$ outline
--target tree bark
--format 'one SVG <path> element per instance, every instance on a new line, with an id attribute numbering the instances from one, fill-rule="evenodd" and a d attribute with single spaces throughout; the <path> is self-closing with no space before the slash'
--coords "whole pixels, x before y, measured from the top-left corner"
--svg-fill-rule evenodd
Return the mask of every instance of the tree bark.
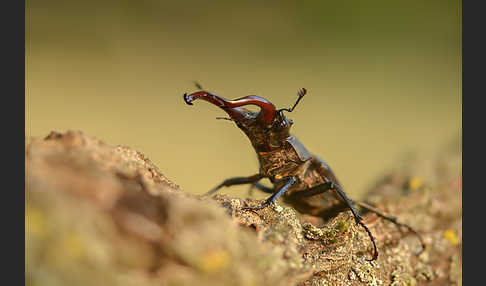
<path id="1" fill-rule="evenodd" d="M 258 211 L 244 211 L 242 206 L 261 204 L 258 200 L 234 198 L 219 193 L 212 198 L 190 194 L 164 176 L 158 167 L 141 153 L 124 146 L 111 146 L 77 131 L 62 133 L 53 132 L 44 138 L 27 138 L 25 150 L 26 184 L 26 285 L 334 285 L 462 285 L 462 157 L 460 144 L 446 147 L 436 156 L 430 155 L 402 161 L 373 187 L 364 199 L 370 203 L 414 227 L 424 238 L 426 249 L 418 255 L 421 245 L 417 237 L 371 213 L 363 215 L 364 221 L 375 237 L 379 252 L 378 260 L 369 262 L 373 249 L 367 234 L 362 227 L 357 226 L 350 212 L 343 212 L 328 221 L 301 215 L 291 208 L 280 203 Z"/>

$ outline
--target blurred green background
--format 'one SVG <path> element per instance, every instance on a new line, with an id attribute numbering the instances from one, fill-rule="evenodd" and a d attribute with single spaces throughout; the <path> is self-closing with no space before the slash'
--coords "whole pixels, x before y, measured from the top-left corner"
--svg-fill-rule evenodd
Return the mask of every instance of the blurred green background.
<path id="1" fill-rule="evenodd" d="M 294 120 L 293 133 L 313 152 L 329 163 L 350 195 L 356 198 L 400 158 L 412 151 L 432 152 L 449 140 L 460 137 L 462 132 L 461 1 L 452 0 L 342 1 L 164 1 L 151 0 L 131 1 L 58 1 L 26 1 L 26 136 L 45 136 L 52 130 L 63 132 L 69 129 L 81 130 L 112 145 L 127 145 L 145 154 L 170 178 L 188 192 L 203 193 L 227 177 L 255 174 L 259 170 L 256 156 L 247 138 L 232 122 L 214 119 L 225 114 L 219 109 L 203 101 L 189 107 L 183 102 L 182 94 L 196 90 L 192 81 L 199 81 L 204 88 L 230 99 L 251 94 L 267 97 L 280 108 L 293 105 L 298 88 L 306 87 L 309 93 L 290 116 Z M 226 189 L 222 192 L 242 197 L 246 196 L 247 185 Z"/>

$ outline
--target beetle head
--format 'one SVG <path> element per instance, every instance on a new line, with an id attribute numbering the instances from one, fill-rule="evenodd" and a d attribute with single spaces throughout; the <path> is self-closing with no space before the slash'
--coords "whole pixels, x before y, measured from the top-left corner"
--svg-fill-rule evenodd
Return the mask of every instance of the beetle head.
<path id="1" fill-rule="evenodd" d="M 273 104 L 265 98 L 253 95 L 243 97 L 233 100 L 229 100 L 204 90 L 199 91 L 189 94 L 184 94 L 184 99 L 187 104 L 192 105 L 194 100 L 201 99 L 209 102 L 223 109 L 230 117 L 224 118 L 235 122 L 238 127 L 247 135 L 257 151 L 270 151 L 281 146 L 289 136 L 289 131 L 292 124 L 292 120 L 286 117 L 282 111 L 292 112 L 296 105 L 305 94 L 307 90 L 303 89 L 299 93 L 299 98 L 292 108 L 286 108 L 277 110 Z M 256 112 L 250 110 L 243 107 L 247 105 L 255 105 L 261 109 Z"/>

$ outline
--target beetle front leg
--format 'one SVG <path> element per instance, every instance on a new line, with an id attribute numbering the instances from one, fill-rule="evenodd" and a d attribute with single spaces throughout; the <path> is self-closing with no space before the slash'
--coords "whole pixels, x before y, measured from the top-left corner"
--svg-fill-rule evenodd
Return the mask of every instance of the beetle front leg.
<path id="1" fill-rule="evenodd" d="M 272 188 L 267 187 L 263 185 L 258 182 L 254 182 L 250 187 L 248 191 L 248 196 L 251 198 L 253 194 L 253 189 L 256 188 L 265 193 L 270 193 L 270 194 L 274 193 L 275 190 Z"/>
<path id="2" fill-rule="evenodd" d="M 262 209 L 273 203 L 293 185 L 297 181 L 296 177 L 292 176 L 290 176 L 286 184 L 276 192 L 274 193 L 269 197 L 268 197 L 262 205 L 254 207 L 244 207 L 243 210 L 257 210 Z"/>
<path id="3" fill-rule="evenodd" d="M 216 192 L 221 188 L 223 187 L 227 187 L 235 185 L 246 184 L 254 183 L 258 181 L 264 177 L 260 174 L 256 174 L 248 177 L 235 177 L 227 179 L 206 193 L 205 192 L 204 196 L 211 195 Z"/>

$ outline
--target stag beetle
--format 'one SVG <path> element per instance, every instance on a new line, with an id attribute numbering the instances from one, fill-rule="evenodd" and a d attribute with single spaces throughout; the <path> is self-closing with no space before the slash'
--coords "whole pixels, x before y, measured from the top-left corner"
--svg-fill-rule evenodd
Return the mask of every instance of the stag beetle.
<path id="1" fill-rule="evenodd" d="M 368 261 L 377 260 L 378 252 L 374 237 L 355 208 L 355 204 L 395 224 L 399 227 L 404 227 L 417 236 L 424 251 L 425 245 L 419 233 L 409 226 L 398 222 L 396 218 L 386 214 L 367 203 L 350 199 L 343 190 L 340 183 L 328 164 L 316 156 L 311 154 L 297 138 L 289 132 L 293 121 L 284 115 L 284 111 L 292 112 L 307 92 L 306 88 L 299 89 L 297 101 L 291 108 L 284 108 L 278 109 L 268 100 L 262 97 L 251 95 L 232 100 L 228 100 L 222 97 L 202 89 L 200 85 L 196 83 L 197 91 L 183 96 L 185 102 L 189 105 L 193 105 L 193 101 L 200 99 L 207 101 L 221 108 L 228 114 L 230 118 L 218 117 L 218 119 L 226 119 L 234 122 L 249 138 L 257 154 L 260 166 L 258 174 L 247 177 L 235 177 L 227 179 L 205 194 L 211 195 L 223 187 L 244 184 L 249 184 L 264 192 L 271 194 L 262 205 L 254 207 L 246 206 L 244 210 L 255 210 L 262 209 L 275 202 L 280 196 L 288 204 L 301 213 L 326 218 L 330 218 L 348 209 L 352 212 L 356 222 L 364 228 L 373 244 L 374 250 L 373 257 Z M 275 187 L 271 188 L 262 185 L 257 181 L 267 177 Z M 250 111 L 242 106 L 255 105 L 261 109 L 256 112 Z"/>

